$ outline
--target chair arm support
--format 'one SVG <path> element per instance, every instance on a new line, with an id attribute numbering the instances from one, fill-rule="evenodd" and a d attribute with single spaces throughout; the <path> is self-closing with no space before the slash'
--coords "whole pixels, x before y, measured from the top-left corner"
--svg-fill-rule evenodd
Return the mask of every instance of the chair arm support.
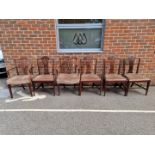
<path id="1" fill-rule="evenodd" d="M 11 78 L 11 74 L 10 74 L 12 70 L 15 70 L 17 75 L 17 67 L 12 67 L 14 68 L 11 68 L 6 71 L 9 78 L 10 76 Z"/>

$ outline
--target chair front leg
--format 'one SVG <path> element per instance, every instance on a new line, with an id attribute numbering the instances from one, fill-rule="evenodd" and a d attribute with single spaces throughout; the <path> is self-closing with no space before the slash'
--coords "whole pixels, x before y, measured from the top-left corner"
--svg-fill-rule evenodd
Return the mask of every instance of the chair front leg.
<path id="1" fill-rule="evenodd" d="M 80 82 L 79 85 L 79 96 L 81 96 L 82 88 L 82 82 Z"/>
<path id="2" fill-rule="evenodd" d="M 55 97 L 55 82 L 51 83 L 53 84 L 53 94 Z"/>
<path id="3" fill-rule="evenodd" d="M 44 84 L 42 83 L 41 85 L 44 90 Z"/>
<path id="4" fill-rule="evenodd" d="M 58 92 L 58 96 L 60 96 L 60 86 L 61 85 L 57 84 Z"/>
<path id="5" fill-rule="evenodd" d="M 130 82 L 126 82 L 124 88 L 125 86 L 125 92 L 124 96 L 127 96 L 128 94 L 129 89 L 130 85 Z"/>
<path id="6" fill-rule="evenodd" d="M 32 85 L 30 84 L 28 84 L 29 89 L 31 97 L 33 96 L 32 91 Z"/>
<path id="7" fill-rule="evenodd" d="M 100 85 L 100 95 L 102 95 L 103 84 L 101 80 Z"/>
<path id="8" fill-rule="evenodd" d="M 32 82 L 33 89 L 34 97 L 35 95 L 35 82 Z"/>
<path id="9" fill-rule="evenodd" d="M 11 85 L 8 85 L 9 93 L 10 93 L 10 97 L 13 98 L 12 89 L 11 90 Z"/>
<path id="10" fill-rule="evenodd" d="M 106 95 L 106 80 L 103 80 L 103 84 L 104 96 Z"/>
<path id="11" fill-rule="evenodd" d="M 144 94 L 147 95 L 148 93 L 148 92 L 150 84 L 151 81 L 147 81 L 146 93 Z"/>

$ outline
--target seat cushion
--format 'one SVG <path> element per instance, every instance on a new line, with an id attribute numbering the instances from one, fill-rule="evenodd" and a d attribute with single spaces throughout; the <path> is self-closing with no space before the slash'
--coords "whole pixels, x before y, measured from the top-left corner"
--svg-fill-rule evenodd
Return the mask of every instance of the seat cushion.
<path id="1" fill-rule="evenodd" d="M 127 75 L 126 73 L 126 77 L 130 80 L 128 81 L 135 82 L 148 81 L 150 81 L 150 79 L 144 76 L 146 75 L 142 74 L 138 74 L 134 73 L 136 74 L 132 73 L 128 73 Z"/>
<path id="2" fill-rule="evenodd" d="M 123 82 L 127 81 L 127 79 L 121 75 L 119 74 L 106 74 L 105 79 L 107 80 L 105 81 L 112 82 Z"/>
<path id="3" fill-rule="evenodd" d="M 18 76 L 14 76 L 12 77 L 7 79 L 7 84 L 10 85 L 16 85 L 27 84 L 31 83 L 31 75 L 16 75 Z"/>
<path id="4" fill-rule="evenodd" d="M 80 80 L 80 76 L 77 74 L 68 74 L 60 73 L 59 75 L 58 73 L 57 82 L 59 84 L 78 84 Z"/>
<path id="5" fill-rule="evenodd" d="M 101 78 L 96 74 L 82 74 L 81 81 L 84 82 L 97 82 L 101 81 Z"/>
<path id="6" fill-rule="evenodd" d="M 47 74 L 45 75 L 38 75 L 35 77 L 33 79 L 34 82 L 47 82 L 54 81 L 54 79 L 53 75 Z"/>

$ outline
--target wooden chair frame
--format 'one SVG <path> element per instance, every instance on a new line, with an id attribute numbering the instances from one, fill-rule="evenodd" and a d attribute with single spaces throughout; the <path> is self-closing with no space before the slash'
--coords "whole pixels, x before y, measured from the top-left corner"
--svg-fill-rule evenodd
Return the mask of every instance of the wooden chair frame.
<path id="1" fill-rule="evenodd" d="M 31 75 L 33 72 L 33 68 L 31 64 L 28 60 L 24 58 L 25 59 L 15 59 L 14 62 L 15 67 L 11 68 L 12 69 L 7 70 L 8 79 L 7 80 L 7 84 L 9 91 L 11 99 L 12 97 L 13 99 L 12 86 L 21 86 L 25 91 L 25 85 L 28 85 L 29 89 L 30 95 L 33 96 L 32 90 L 32 86 Z M 25 83 L 24 80 L 20 82 L 17 82 L 20 84 L 15 84 L 13 83 L 14 79 L 12 82 L 9 82 L 13 77 L 18 78 L 19 78 L 20 81 L 20 77 L 27 79 L 29 77 L 27 76 L 28 74 L 30 79 L 29 82 Z M 11 72 L 15 72 L 16 75 L 15 76 L 11 76 Z"/>
<path id="2" fill-rule="evenodd" d="M 102 82 L 101 78 L 97 75 L 96 70 L 97 72 L 97 62 L 98 62 L 96 58 L 91 57 L 87 56 L 89 57 L 84 57 L 84 58 L 80 60 L 80 95 L 81 95 L 83 88 L 83 86 L 89 83 L 92 84 L 92 87 L 96 86 L 94 85 L 101 87 L 99 88 L 100 90 L 100 94 L 101 96 L 102 88 Z"/>
<path id="3" fill-rule="evenodd" d="M 55 97 L 55 88 L 56 80 L 54 68 L 55 67 L 54 64 L 54 60 L 47 56 L 42 56 L 42 57 L 37 59 L 38 75 L 34 77 L 32 81 L 33 85 L 33 90 L 34 92 L 42 86 L 42 88 L 44 88 L 44 84 L 47 84 L 53 86 L 53 93 Z M 36 84 L 39 84 L 37 88 L 36 89 Z M 51 68 L 52 70 L 49 69 Z"/>
<path id="4" fill-rule="evenodd" d="M 149 88 L 151 81 L 149 78 L 144 78 L 141 76 L 140 75 L 139 79 L 134 80 L 134 75 L 137 75 L 135 76 L 139 75 L 139 71 L 141 60 L 140 58 L 133 57 L 129 57 L 126 59 L 124 59 L 124 69 L 123 76 L 127 78 L 128 82 L 128 86 L 127 93 L 128 94 L 129 89 L 135 85 L 145 90 L 145 95 L 149 94 L 148 93 Z M 146 87 L 142 84 L 138 84 L 141 83 L 146 83 Z M 131 77 L 132 75 L 133 73 L 133 78 Z M 131 75 L 129 78 L 129 74 Z M 128 70 L 127 68 L 128 66 Z"/>
<path id="5" fill-rule="evenodd" d="M 118 87 L 124 90 L 124 96 L 127 96 L 128 86 L 127 88 L 128 84 L 128 80 L 124 77 L 123 77 L 122 73 L 123 75 L 123 67 L 124 69 L 123 61 L 124 60 L 113 57 L 108 58 L 107 60 L 103 59 L 103 69 L 102 78 L 103 84 L 104 96 L 105 96 L 108 84 L 109 85 L 114 85 L 115 87 L 118 86 L 120 86 Z"/>
<path id="6" fill-rule="evenodd" d="M 78 91 L 80 95 L 80 77 L 78 70 L 78 61 L 77 57 L 71 56 L 73 57 L 67 56 L 63 56 L 59 58 L 59 69 L 57 69 L 57 72 L 56 77 L 57 81 L 58 95 L 60 95 L 60 86 L 64 86 L 65 89 L 65 86 L 69 85 L 73 85 L 75 89 L 77 85 L 79 89 L 78 90 Z M 75 77 L 75 78 L 79 79 L 78 81 L 77 79 L 77 83 L 75 80 L 75 82 L 68 83 L 65 79 L 65 75 L 68 79 L 69 77 L 72 82 L 72 80 L 74 81 L 73 78 L 74 75 Z M 62 82 L 59 82 L 59 77 L 62 75 L 64 75 L 64 80 L 62 77 Z"/>

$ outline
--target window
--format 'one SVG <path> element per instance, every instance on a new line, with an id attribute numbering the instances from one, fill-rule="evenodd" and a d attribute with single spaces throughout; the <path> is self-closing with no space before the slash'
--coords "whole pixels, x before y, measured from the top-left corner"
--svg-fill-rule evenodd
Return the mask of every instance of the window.
<path id="1" fill-rule="evenodd" d="M 57 47 L 59 52 L 98 52 L 103 50 L 103 32 L 105 24 L 105 21 L 101 19 L 61 19 L 57 20 Z"/>

